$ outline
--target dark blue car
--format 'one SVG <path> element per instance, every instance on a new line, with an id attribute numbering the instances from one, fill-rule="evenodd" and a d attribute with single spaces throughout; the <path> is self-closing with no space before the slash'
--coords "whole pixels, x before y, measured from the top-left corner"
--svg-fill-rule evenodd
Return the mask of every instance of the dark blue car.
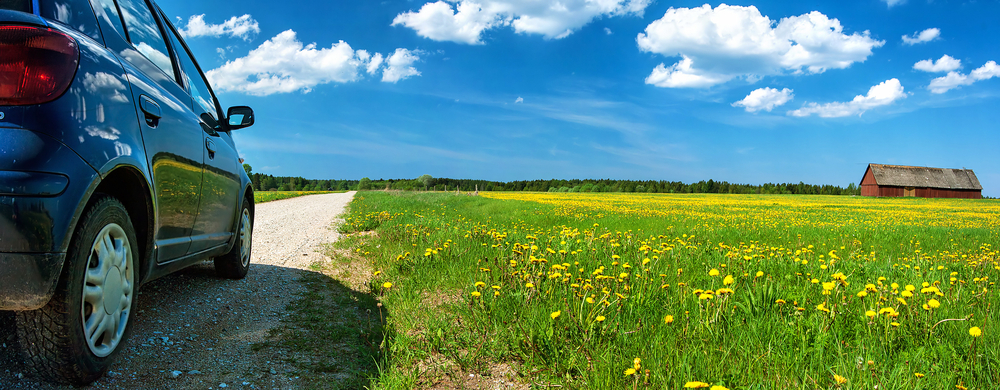
<path id="1" fill-rule="evenodd" d="M 254 207 L 251 185 L 229 132 L 255 123 L 252 109 L 237 105 L 224 114 L 201 68 L 174 27 L 155 4 L 146 0 L 0 0 L 0 311 L 14 311 L 16 334 L 23 358 L 30 371 L 43 379 L 72 384 L 88 384 L 102 375 L 120 351 L 134 319 L 136 288 L 146 282 L 212 257 L 221 277 L 244 278 L 249 267 Z"/>

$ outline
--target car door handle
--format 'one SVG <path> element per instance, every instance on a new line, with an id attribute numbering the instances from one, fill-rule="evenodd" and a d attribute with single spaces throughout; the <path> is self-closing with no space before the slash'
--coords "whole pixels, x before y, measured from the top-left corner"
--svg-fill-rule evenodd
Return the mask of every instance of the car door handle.
<path id="1" fill-rule="evenodd" d="M 216 148 L 214 142 L 210 139 L 206 139 L 206 147 L 209 152 L 214 154 L 216 152 Z"/>
<path id="2" fill-rule="evenodd" d="M 160 118 L 162 117 L 160 106 L 152 99 L 145 95 L 140 95 L 140 109 L 144 114 L 144 118 L 147 124 L 151 127 L 156 127 Z"/>

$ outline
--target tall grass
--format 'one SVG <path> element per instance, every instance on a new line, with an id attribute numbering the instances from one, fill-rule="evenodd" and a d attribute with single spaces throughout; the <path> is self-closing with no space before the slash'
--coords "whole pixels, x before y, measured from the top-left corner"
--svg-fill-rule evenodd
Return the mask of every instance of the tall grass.
<path id="1" fill-rule="evenodd" d="M 389 358 L 376 383 L 385 388 L 427 387 L 443 378 L 488 373 L 497 363 L 515 366 L 526 383 L 581 388 L 678 388 L 700 382 L 732 389 L 841 388 L 895 389 L 996 388 L 1000 385 L 997 325 L 991 314 L 999 302 L 994 282 L 1000 275 L 997 231 L 1000 202 L 989 200 L 929 200 L 799 196 L 572 194 L 483 194 L 504 199 L 434 194 L 361 192 L 354 198 L 342 232 L 374 230 L 376 234 L 350 235 L 340 243 L 371 262 L 377 271 L 370 288 L 381 296 L 394 334 L 387 344 Z"/>

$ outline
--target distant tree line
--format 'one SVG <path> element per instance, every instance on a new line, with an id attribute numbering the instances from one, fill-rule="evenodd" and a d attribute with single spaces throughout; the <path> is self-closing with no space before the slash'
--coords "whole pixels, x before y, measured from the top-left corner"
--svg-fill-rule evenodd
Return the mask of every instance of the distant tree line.
<path id="1" fill-rule="evenodd" d="M 852 182 L 845 188 L 839 186 L 806 184 L 802 182 L 796 183 L 735 184 L 724 181 L 707 180 L 689 184 L 678 181 L 590 179 L 559 180 L 561 179 L 504 182 L 483 180 L 436 178 L 426 175 L 413 179 L 383 179 L 373 180 L 366 177 L 359 180 L 320 180 L 280 176 L 250 172 L 249 165 L 244 164 L 256 190 L 300 191 L 347 190 L 453 191 L 523 191 L 546 192 L 603 192 L 656 193 L 709 193 L 732 194 L 805 194 L 828 195 L 860 195 L 860 188 Z"/>

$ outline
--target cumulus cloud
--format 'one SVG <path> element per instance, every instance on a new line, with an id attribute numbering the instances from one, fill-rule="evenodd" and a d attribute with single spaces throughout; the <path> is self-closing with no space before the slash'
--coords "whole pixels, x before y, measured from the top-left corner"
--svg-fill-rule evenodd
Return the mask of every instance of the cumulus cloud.
<path id="1" fill-rule="evenodd" d="M 910 36 L 904 35 L 902 37 L 902 41 L 907 45 L 912 45 L 929 42 L 936 39 L 940 38 L 940 30 L 937 28 L 929 28 L 920 32 L 916 32 Z"/>
<path id="2" fill-rule="evenodd" d="M 850 102 L 835 102 L 823 104 L 809 103 L 797 110 L 789 111 L 788 115 L 799 117 L 805 117 L 815 114 L 823 118 L 849 116 L 856 115 L 860 116 L 866 111 L 873 108 L 890 104 L 899 99 L 905 98 L 906 94 L 898 79 L 892 78 L 870 88 L 867 95 L 858 95 Z"/>
<path id="3" fill-rule="evenodd" d="M 438 41 L 449 41 L 468 44 L 482 44 L 481 36 L 484 31 L 495 28 L 512 27 L 517 33 L 528 34 L 539 34 L 548 39 L 562 39 L 597 18 L 605 16 L 636 15 L 641 16 L 651 0 L 566 0 L 558 2 L 545 2 L 518 0 L 440 0 L 432 3 L 426 3 L 417 11 L 410 11 L 399 14 L 394 18 L 392 26 L 400 25 L 415 30 L 419 36 Z"/>
<path id="4" fill-rule="evenodd" d="M 217 37 L 226 35 L 248 41 L 255 37 L 260 31 L 258 23 L 248 14 L 237 17 L 235 15 L 221 24 L 209 24 L 204 21 L 205 14 L 191 16 L 188 21 L 186 27 L 177 30 L 184 37 L 189 38 L 202 36 Z"/>
<path id="5" fill-rule="evenodd" d="M 379 53 L 375 53 L 368 62 L 366 69 L 369 74 L 374 74 L 378 71 L 382 64 L 384 60 L 383 55 Z"/>
<path id="6" fill-rule="evenodd" d="M 403 48 L 399 48 L 385 60 L 387 66 L 383 71 L 382 82 L 388 82 L 395 83 L 401 80 L 414 76 L 419 76 L 420 72 L 411 65 L 420 59 L 417 53 Z"/>
<path id="7" fill-rule="evenodd" d="M 974 70 L 967 75 L 952 71 L 945 76 L 939 77 L 932 80 L 928 87 L 931 92 L 936 94 L 940 94 L 964 85 L 970 85 L 978 81 L 987 80 L 996 77 L 1000 77 L 1000 68 L 995 61 L 989 61 L 981 67 Z"/>
<path id="8" fill-rule="evenodd" d="M 905 3 L 905 0 L 882 0 L 887 4 L 888 8 L 892 8 L 893 6 Z"/>
<path id="9" fill-rule="evenodd" d="M 806 14 L 784 18 L 776 23 L 753 6 L 731 6 L 723 4 L 714 8 L 707 4 L 697 8 L 670 8 L 663 17 L 649 24 L 643 33 L 637 35 L 637 44 L 641 50 L 669 57 L 681 56 L 681 61 L 669 67 L 661 63 L 646 80 L 647 83 L 663 87 L 685 87 L 704 88 L 740 77 L 755 79 L 763 75 L 791 73 L 821 73 L 828 69 L 844 69 L 856 62 L 862 62 L 870 56 L 873 48 L 880 47 L 886 42 L 871 38 L 869 32 L 845 34 L 839 20 L 830 18 L 817 11 Z"/>
<path id="10" fill-rule="evenodd" d="M 660 87 L 675 88 L 682 88 L 686 87 L 695 88 L 709 87 L 727 81 L 733 77 L 699 70 L 692 67 L 693 61 L 685 55 L 681 61 L 669 67 L 661 63 L 653 71 L 645 80 L 646 83 Z"/>
<path id="11" fill-rule="evenodd" d="M 518 97 L 515 101 L 515 104 L 519 103 L 523 103 L 524 99 L 522 97 Z"/>
<path id="12" fill-rule="evenodd" d="M 929 72 L 949 72 L 961 68 L 961 61 L 948 55 L 944 55 L 936 61 L 929 59 L 920 61 L 914 64 L 913 69 Z"/>
<path id="13" fill-rule="evenodd" d="M 753 91 L 743 99 L 731 104 L 734 107 L 744 107 L 747 112 L 755 112 L 761 110 L 765 110 L 769 112 L 776 107 L 784 104 L 791 100 L 794 96 L 791 89 L 785 88 L 780 91 L 774 88 L 761 88 Z"/>
<path id="14" fill-rule="evenodd" d="M 383 56 L 377 53 L 373 55 L 363 50 L 355 50 L 346 42 L 340 41 L 327 48 L 318 48 L 314 42 L 306 45 L 297 40 L 294 30 L 287 30 L 264 42 L 245 56 L 227 62 L 219 68 L 208 71 L 206 75 L 218 91 L 234 91 L 258 96 L 299 91 L 308 93 L 317 85 L 331 83 L 344 83 L 356 81 L 362 78 L 362 70 L 374 75 L 383 63 Z M 410 65 L 419 58 L 406 49 L 398 49 L 387 61 L 388 65 L 383 71 L 383 81 L 395 82 L 420 73 Z"/>
<path id="15" fill-rule="evenodd" d="M 607 36 L 608 35 L 612 35 L 613 33 L 611 29 L 610 31 L 610 28 L 605 27 L 604 30 Z"/>

